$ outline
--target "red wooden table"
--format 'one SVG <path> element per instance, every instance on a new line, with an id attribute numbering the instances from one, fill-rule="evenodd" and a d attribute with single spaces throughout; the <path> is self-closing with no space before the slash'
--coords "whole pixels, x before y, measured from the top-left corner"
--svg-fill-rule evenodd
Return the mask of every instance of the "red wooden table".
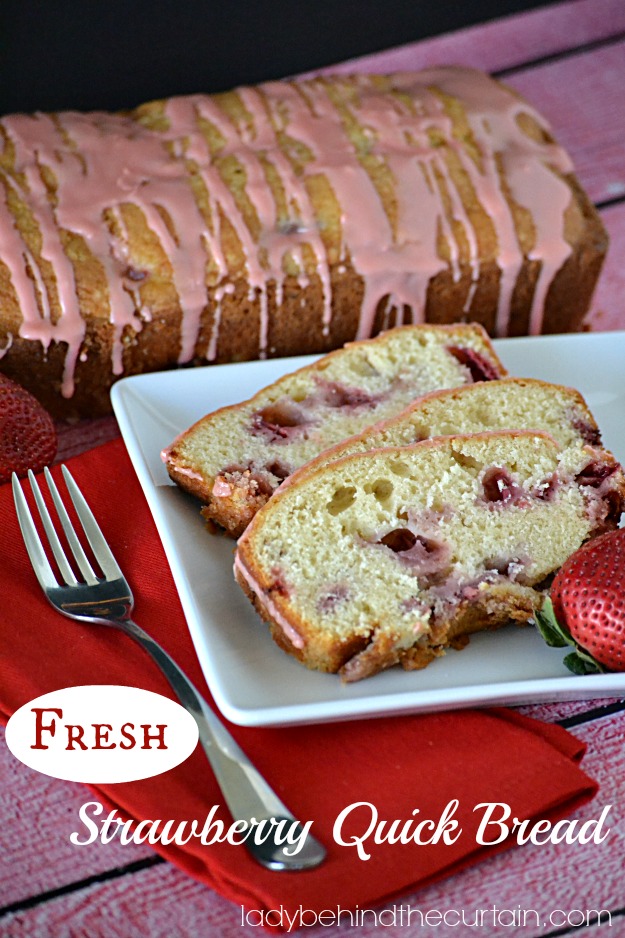
<path id="1" fill-rule="evenodd" d="M 76 848 L 68 841 L 86 792 L 81 785 L 58 781 L 25 768 L 1 743 L 0 756 L 0 936 L 22 938 L 115 938 L 197 936 L 221 938 L 258 934 L 258 928 L 242 924 L 240 909 L 186 876 L 142 846 L 107 844 Z M 625 3 L 621 0 L 574 0 L 342 64 L 333 71 L 412 69 L 438 64 L 465 64 L 487 69 L 527 96 L 550 120 L 558 138 L 572 154 L 581 181 L 598 208 L 611 237 L 611 248 L 587 323 L 594 330 L 625 329 Z M 401 901 L 406 906 L 465 914 L 470 923 L 477 910 L 488 910 L 482 928 L 458 925 L 459 915 L 448 914 L 448 922 L 430 926 L 401 924 L 383 928 L 389 936 L 452 938 L 474 934 L 553 938 L 579 931 L 587 937 L 625 935 L 625 790 L 624 766 L 625 702 L 610 700 L 529 706 L 523 711 L 546 721 L 562 720 L 589 745 L 583 768 L 602 786 L 596 800 L 574 815 L 582 819 L 596 818 L 604 805 L 612 805 L 610 836 L 603 844 L 520 846 Z M 60 460 L 119 434 L 113 417 L 60 429 Z M 334 930 L 371 936 L 381 931 L 371 923 L 360 927 Z M 321 938 L 329 929 L 319 925 L 303 931 L 312 938 Z"/>

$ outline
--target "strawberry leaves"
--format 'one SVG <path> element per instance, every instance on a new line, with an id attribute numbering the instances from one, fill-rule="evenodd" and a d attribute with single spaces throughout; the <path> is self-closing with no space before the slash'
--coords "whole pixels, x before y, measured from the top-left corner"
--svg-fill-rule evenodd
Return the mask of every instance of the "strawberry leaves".
<path id="1" fill-rule="evenodd" d="M 546 643 L 551 647 L 563 647 L 572 646 L 574 650 L 565 656 L 563 662 L 570 671 L 577 675 L 603 673 L 607 670 L 577 643 L 566 626 L 557 620 L 551 599 L 547 597 L 541 610 L 535 614 L 535 622 L 538 630 Z"/>

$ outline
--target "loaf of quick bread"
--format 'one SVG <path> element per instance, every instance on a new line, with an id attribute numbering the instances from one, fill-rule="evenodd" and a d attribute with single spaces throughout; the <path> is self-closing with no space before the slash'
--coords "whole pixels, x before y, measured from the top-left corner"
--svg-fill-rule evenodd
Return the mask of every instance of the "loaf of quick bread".
<path id="1" fill-rule="evenodd" d="M 506 374 L 485 331 L 479 325 L 462 324 L 454 326 L 421 325 L 397 327 L 375 338 L 353 343 L 326 355 L 307 366 L 285 376 L 247 400 L 209 414 L 181 434 L 162 454 L 168 473 L 178 485 L 202 501 L 204 517 L 237 538 L 254 515 L 286 477 L 326 449 L 374 423 L 397 414 L 418 397 L 435 389 L 456 387 L 496 379 Z"/>
<path id="2" fill-rule="evenodd" d="M 497 336 L 578 330 L 606 250 L 606 232 L 575 177 L 569 156 L 554 141 L 544 118 L 514 93 L 478 70 L 443 67 L 385 76 L 360 75 L 267 83 L 214 95 L 191 95 L 153 102 L 124 113 L 75 113 L 12 115 L 0 121 L 0 369 L 30 388 L 55 415 L 91 415 L 109 410 L 109 389 L 117 377 L 189 363 L 223 362 L 327 351 L 401 323 L 477 321 Z"/>
<path id="3" fill-rule="evenodd" d="M 580 545 L 597 534 L 618 525 L 625 499 L 625 476 L 613 457 L 604 451 L 572 446 L 562 451 L 549 435 L 530 431 L 497 431 L 463 436 L 439 437 L 414 444 L 349 455 L 288 480 L 256 515 L 238 542 L 234 565 L 237 580 L 271 630 L 274 641 L 309 668 L 338 673 L 347 681 L 362 679 L 399 662 L 406 669 L 421 669 L 450 646 L 461 647 L 470 633 L 528 620 L 542 604 L 549 578 Z"/>

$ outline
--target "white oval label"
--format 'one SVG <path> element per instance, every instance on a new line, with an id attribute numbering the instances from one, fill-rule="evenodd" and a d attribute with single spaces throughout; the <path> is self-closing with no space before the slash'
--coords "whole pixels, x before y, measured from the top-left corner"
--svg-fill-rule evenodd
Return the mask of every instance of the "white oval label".
<path id="1" fill-rule="evenodd" d="M 41 696 L 27 703 L 14 713 L 6 726 L 6 743 L 11 752 L 23 763 L 41 773 L 64 780 L 100 784 L 133 781 L 158 775 L 183 762 L 195 750 L 199 734 L 195 719 L 181 705 L 157 693 L 126 685 L 84 685 L 64 688 Z"/>

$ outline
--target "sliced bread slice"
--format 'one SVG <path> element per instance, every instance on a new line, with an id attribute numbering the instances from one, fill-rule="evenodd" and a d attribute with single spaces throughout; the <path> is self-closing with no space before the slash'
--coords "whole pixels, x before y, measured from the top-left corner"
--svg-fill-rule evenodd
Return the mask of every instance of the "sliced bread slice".
<path id="1" fill-rule="evenodd" d="M 464 642 L 469 633 L 498 627 L 510 621 L 526 622 L 542 604 L 548 579 L 584 541 L 618 524 L 625 500 L 625 476 L 609 452 L 573 447 L 562 450 L 548 434 L 529 431 L 502 431 L 436 438 L 406 446 L 349 455 L 287 481 L 256 516 L 239 541 L 235 559 L 236 578 L 270 628 L 275 641 L 309 668 L 339 673 L 348 681 L 364 678 L 399 662 L 407 669 L 422 668 L 452 645 Z"/>
<path id="2" fill-rule="evenodd" d="M 244 402 L 212 412 L 179 436 L 162 454 L 169 476 L 181 487 L 204 502 L 203 517 L 237 538 L 258 510 L 286 477 L 330 446 L 361 431 L 369 425 L 397 414 L 416 398 L 438 388 L 450 388 L 500 377 L 507 374 L 482 326 L 462 324 L 454 326 L 423 325 L 398 327 L 376 338 L 350 344 L 281 379 Z"/>

